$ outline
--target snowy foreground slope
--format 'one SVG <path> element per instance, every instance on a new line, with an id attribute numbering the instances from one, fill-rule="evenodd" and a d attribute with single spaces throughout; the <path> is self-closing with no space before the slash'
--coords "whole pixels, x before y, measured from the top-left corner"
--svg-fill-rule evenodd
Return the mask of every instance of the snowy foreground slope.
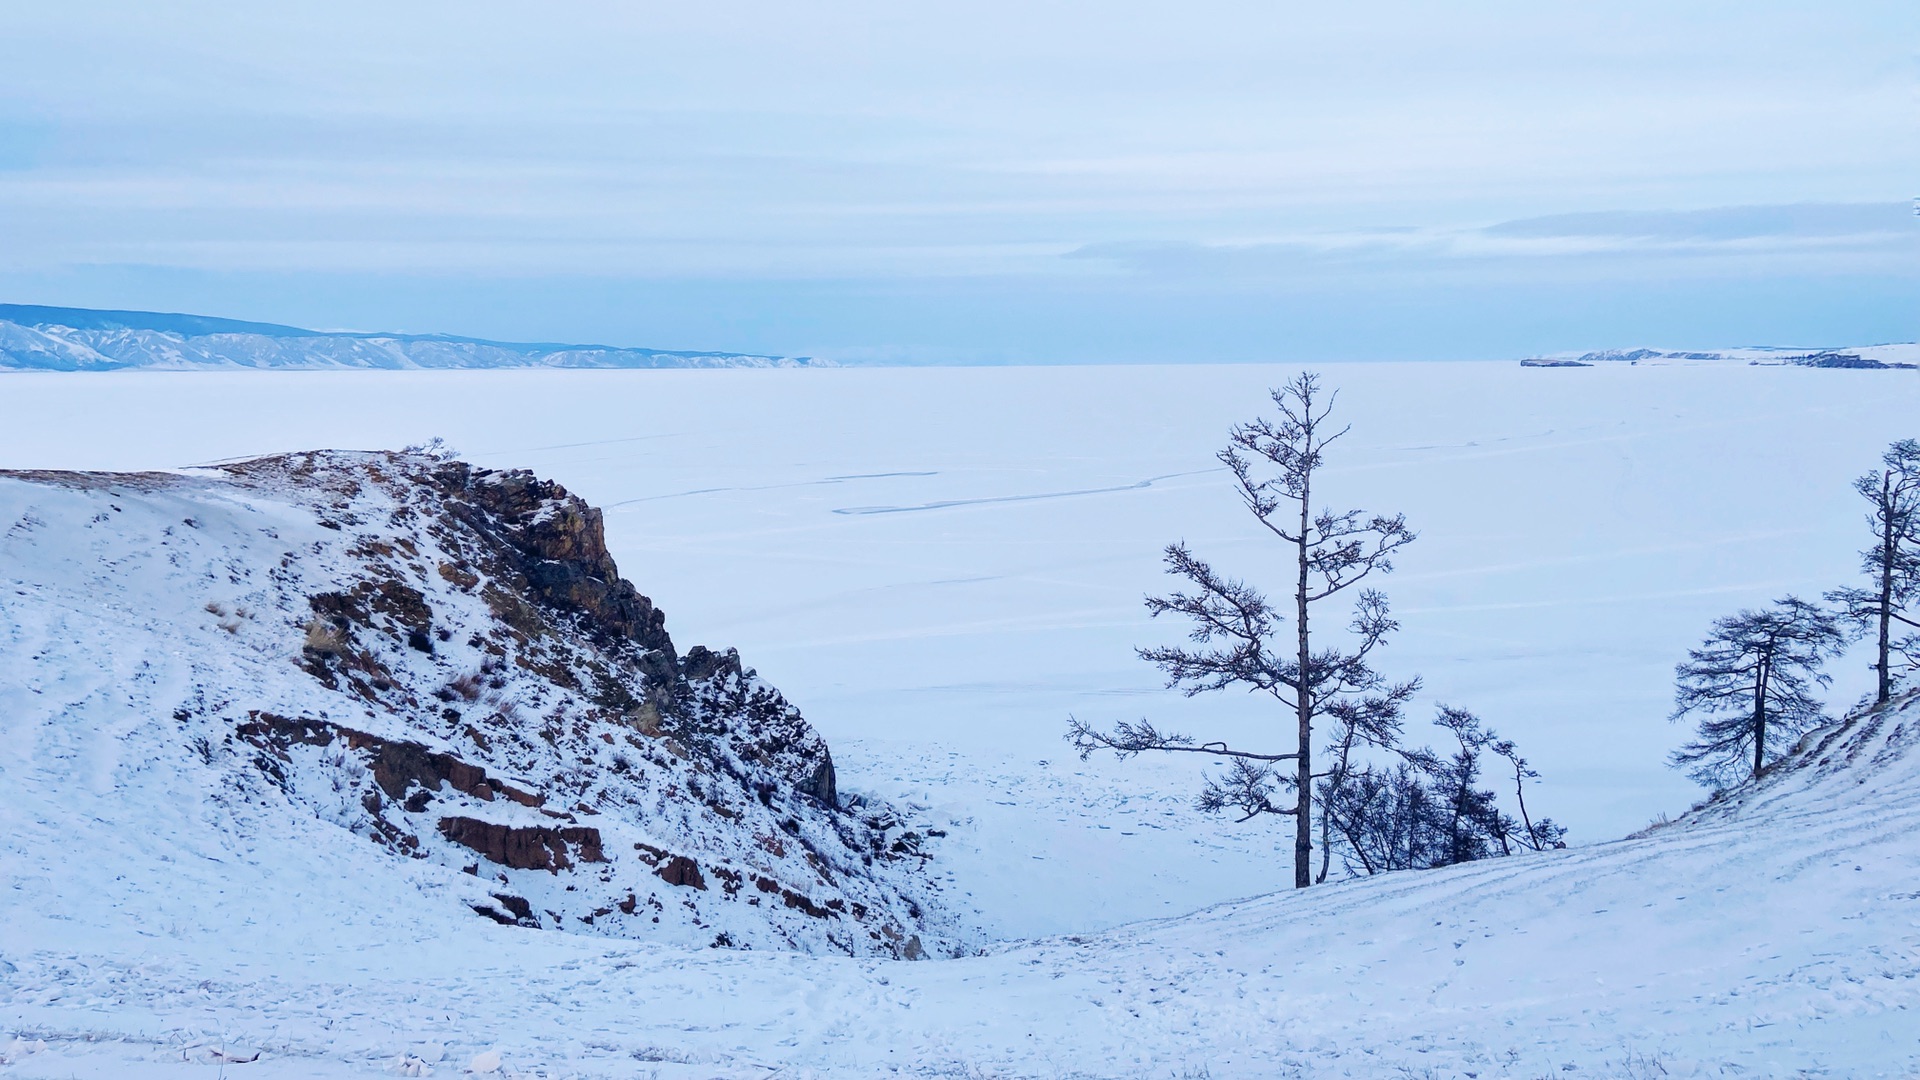
<path id="1" fill-rule="evenodd" d="M 1277 894 L 1093 935 L 1001 944 L 967 958 L 912 961 L 769 949 L 709 949 L 679 933 L 604 936 L 502 925 L 473 913 L 485 883 L 440 857 L 405 858 L 374 843 L 352 801 L 327 820 L 303 797 L 239 785 L 248 763 L 224 762 L 214 723 L 243 724 L 222 685 L 285 695 L 284 707 L 357 700 L 328 719 L 397 739 L 401 703 L 320 687 L 303 634 L 314 633 L 314 610 L 274 610 L 262 600 L 344 590 L 287 553 L 350 540 L 357 523 L 285 493 L 285 477 L 238 469 L 228 476 L 87 482 L 72 476 L 0 480 L 4 676 L 0 682 L 0 888 L 12 901 L 0 940 L 0 1077 L 257 1075 L 794 1076 L 1903 1076 L 1920 1067 L 1920 703 L 1816 733 L 1757 787 L 1634 839 L 1538 856 Z M 399 624 L 370 617 L 345 633 L 390 670 L 467 658 L 437 639 L 432 654 L 409 645 Z M 485 620 L 455 595 L 422 588 L 439 621 Z M 506 797 L 463 809 L 530 823 L 540 810 Z M 402 509 L 366 491 L 343 500 L 361 522 Z M 184 721 L 157 707 L 200 690 L 215 702 Z M 725 837 L 692 829 L 672 837 L 718 859 Z M 486 759 L 508 787 L 533 783 L 511 759 Z M 641 814 L 627 828 L 668 829 L 673 815 Z M 555 869 L 507 873 L 526 892 Z M 539 903 L 566 912 L 568 889 L 557 885 Z"/>

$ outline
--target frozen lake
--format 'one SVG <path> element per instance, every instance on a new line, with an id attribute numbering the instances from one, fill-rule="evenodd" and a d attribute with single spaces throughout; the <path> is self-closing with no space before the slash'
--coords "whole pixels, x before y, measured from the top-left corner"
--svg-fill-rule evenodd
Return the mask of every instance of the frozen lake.
<path id="1" fill-rule="evenodd" d="M 1179 538 L 1229 571 L 1284 591 L 1284 553 L 1258 535 L 1212 458 L 1230 424 L 1254 416 L 1293 367 L 1159 366 L 775 371 L 108 374 L 0 376 L 0 468 L 165 469 L 242 455 L 321 447 L 390 448 L 440 434 L 477 464 L 534 468 L 606 509 L 609 541 L 625 574 L 665 609 L 677 644 L 731 645 L 794 700 L 835 746 L 847 786 L 902 798 L 952 828 L 942 854 L 1000 932 L 1083 930 L 1281 886 L 1277 825 L 1204 820 L 1186 808 L 1198 768 L 1192 761 L 1080 764 L 1060 739 L 1068 715 L 1107 722 L 1144 716 L 1193 732 L 1257 741 L 1279 718 L 1246 696 L 1178 700 L 1131 649 L 1176 640 L 1181 628 L 1148 620 L 1140 598 L 1165 586 L 1158 553 Z M 1390 676 L 1424 675 L 1428 692 L 1408 725 L 1423 740 L 1434 700 L 1470 708 L 1520 744 L 1546 778 L 1529 803 L 1571 826 L 1576 843 L 1610 840 L 1701 794 L 1663 761 L 1685 733 L 1667 723 L 1673 665 L 1715 617 L 1792 591 L 1810 597 L 1851 577 L 1867 539 L 1850 482 L 1895 438 L 1919 435 L 1920 373 L 1715 366 L 1552 369 L 1461 363 L 1323 365 L 1352 429 L 1329 468 L 1328 495 L 1334 502 L 1405 514 L 1422 536 L 1383 583 L 1404 626 L 1381 664 Z M 1862 658 L 1836 665 L 1835 704 L 1851 703 L 1869 684 Z"/>

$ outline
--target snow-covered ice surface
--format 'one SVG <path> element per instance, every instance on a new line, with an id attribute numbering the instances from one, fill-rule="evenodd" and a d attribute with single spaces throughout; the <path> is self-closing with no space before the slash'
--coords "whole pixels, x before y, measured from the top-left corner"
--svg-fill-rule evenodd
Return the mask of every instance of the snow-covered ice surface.
<path id="1" fill-rule="evenodd" d="M 364 861 L 316 823 L 298 858 L 237 859 L 195 806 L 158 806 L 151 837 L 111 826 L 142 763 L 117 760 L 111 724 L 4 744 L 0 773 L 68 775 L 63 796 L 0 801 L 10 834 L 74 834 L 60 885 L 0 867 L 13 910 L 0 937 L 4 1076 L 339 1075 L 491 1065 L 521 1075 L 1427 1075 L 1906 1075 L 1920 1069 L 1920 898 L 1915 757 L 1883 726 L 1855 768 L 1781 786 L 1742 811 L 1563 853 L 1264 897 L 1173 920 L 1122 925 L 1267 891 L 1281 880 L 1272 833 L 1195 818 L 1190 764 L 1074 762 L 1058 739 L 1064 719 L 1138 716 L 1252 736 L 1265 720 L 1253 702 L 1171 700 L 1129 649 L 1175 632 L 1146 620 L 1138 597 L 1159 586 L 1158 547 L 1177 537 L 1256 579 L 1275 561 L 1234 507 L 1209 454 L 1287 370 L 1202 367 L 737 372 L 7 376 L 0 380 L 0 466 L 134 469 L 317 446 L 390 446 L 441 433 L 480 465 L 533 467 L 607 509 L 608 540 L 625 573 L 667 610 L 680 642 L 737 646 L 832 743 L 845 789 L 873 791 L 952 824 L 935 863 L 993 936 L 1076 935 L 1000 946 L 987 956 L 916 964 L 678 948 L 505 928 L 450 913 L 410 880 L 345 873 Z M 1912 427 L 1920 392 L 1913 373 L 1730 367 L 1542 369 L 1465 364 L 1327 366 L 1354 429 L 1332 471 L 1335 498 L 1406 513 L 1423 535 L 1387 582 L 1406 630 L 1386 655 L 1390 673 L 1424 673 L 1433 698 L 1474 708 L 1521 744 L 1548 778 L 1534 798 L 1591 845 L 1694 797 L 1660 760 L 1681 734 L 1664 723 L 1672 663 L 1715 615 L 1791 590 L 1811 595 L 1852 575 L 1861 531 L 1848 480 Z M 9 676 L 0 715 L 20 715 L 31 688 Z M 1849 702 L 1865 682 L 1851 661 L 1834 696 Z"/>

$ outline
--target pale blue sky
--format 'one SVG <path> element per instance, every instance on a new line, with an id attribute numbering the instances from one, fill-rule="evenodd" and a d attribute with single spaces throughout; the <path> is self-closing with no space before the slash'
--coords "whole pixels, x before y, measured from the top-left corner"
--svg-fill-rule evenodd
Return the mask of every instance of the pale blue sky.
<path id="1" fill-rule="evenodd" d="M 1281 360 L 1495 356 L 1637 344 L 1853 344 L 1920 337 L 1920 5 L 1901 3 L 1314 4 L 1236 3 L 412 3 L 136 4 L 75 1 L 0 9 L 0 301 L 178 310 L 308 325 L 916 361 Z"/>

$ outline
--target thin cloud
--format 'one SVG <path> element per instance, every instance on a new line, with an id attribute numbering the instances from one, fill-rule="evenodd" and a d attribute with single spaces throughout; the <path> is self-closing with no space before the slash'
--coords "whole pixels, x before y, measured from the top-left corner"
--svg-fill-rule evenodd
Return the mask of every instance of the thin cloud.
<path id="1" fill-rule="evenodd" d="M 1737 260 L 1751 267 L 1775 258 L 1797 260 L 1801 269 L 1843 273 L 1885 269 L 1890 260 L 1920 264 L 1920 219 L 1903 203 L 1730 206 L 1705 210 L 1594 212 L 1521 219 L 1478 228 L 1384 228 L 1322 232 L 1238 242 L 1154 241 L 1086 244 L 1064 253 L 1064 258 L 1102 263 L 1132 273 L 1167 276 L 1276 277 L 1341 269 L 1434 272 L 1513 263 L 1541 270 L 1582 268 L 1653 258 L 1687 261 Z"/>
<path id="2" fill-rule="evenodd" d="M 1495 224 L 1480 231 L 1491 237 L 1530 238 L 1611 238 L 1684 241 L 1727 241 L 1775 237 L 1816 238 L 1877 235 L 1913 235 L 1917 221 L 1909 203 L 1889 202 L 1885 203 L 1801 203 L 1785 205 L 1733 206 L 1681 211 L 1571 213 L 1520 219 Z"/>

